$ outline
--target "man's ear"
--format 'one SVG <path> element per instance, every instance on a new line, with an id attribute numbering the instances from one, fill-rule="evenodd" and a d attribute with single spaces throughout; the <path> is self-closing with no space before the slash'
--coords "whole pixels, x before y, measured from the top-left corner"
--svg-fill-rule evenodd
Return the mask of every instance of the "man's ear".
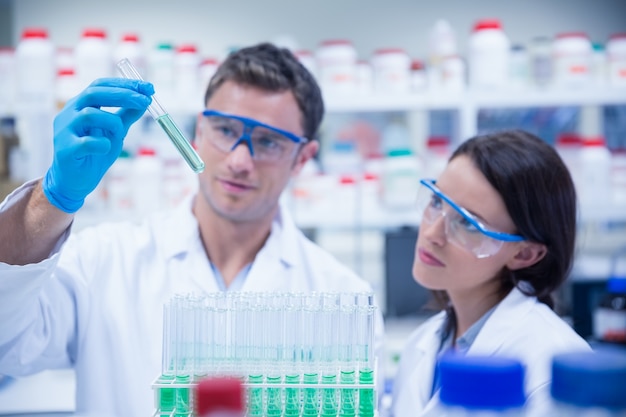
<path id="1" fill-rule="evenodd" d="M 511 258 L 507 264 L 508 269 L 515 270 L 525 268 L 533 265 L 540 261 L 547 254 L 547 247 L 543 244 L 532 242 L 523 242 L 521 245 L 517 253 Z"/>
<path id="2" fill-rule="evenodd" d="M 296 157 L 292 171 L 292 176 L 298 175 L 306 163 L 316 155 L 319 149 L 319 143 L 317 140 L 313 140 L 303 145 Z"/>

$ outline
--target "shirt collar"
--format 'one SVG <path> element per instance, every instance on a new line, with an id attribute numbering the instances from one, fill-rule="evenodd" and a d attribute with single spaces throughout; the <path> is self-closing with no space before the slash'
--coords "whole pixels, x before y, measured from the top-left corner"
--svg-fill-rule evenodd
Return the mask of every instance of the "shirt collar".
<path id="1" fill-rule="evenodd" d="M 196 195 L 191 195 L 186 198 L 163 219 L 163 227 L 156 232 L 158 240 L 162 243 L 165 256 L 169 258 L 186 254 L 198 245 L 202 246 L 199 230 L 199 224 L 192 211 L 193 203 L 195 198 L 201 198 Z M 280 260 L 289 267 L 297 264 L 298 256 L 298 245 L 294 244 L 299 238 L 301 233 L 284 204 L 280 203 L 279 208 L 272 222 L 270 234 L 262 249 L 267 254 Z"/>

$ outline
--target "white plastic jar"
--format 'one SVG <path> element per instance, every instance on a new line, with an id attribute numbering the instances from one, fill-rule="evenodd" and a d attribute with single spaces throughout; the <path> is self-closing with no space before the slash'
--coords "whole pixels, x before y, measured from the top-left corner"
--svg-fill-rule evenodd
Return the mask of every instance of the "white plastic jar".
<path id="1" fill-rule="evenodd" d="M 411 92 L 420 92 L 425 90 L 428 85 L 428 81 L 426 69 L 423 61 L 417 59 L 413 59 L 411 63 L 410 74 L 410 88 Z"/>
<path id="2" fill-rule="evenodd" d="M 55 47 L 49 38 L 47 30 L 43 28 L 26 28 L 23 32 L 15 51 L 16 95 L 18 109 L 25 109 L 29 111 L 38 109 L 43 110 L 49 110 L 54 109 L 54 90 L 56 73 L 55 56 Z"/>
<path id="3" fill-rule="evenodd" d="M 464 90 L 467 83 L 466 81 L 467 67 L 464 60 L 458 55 L 452 55 L 443 59 L 441 63 L 441 74 L 442 76 L 440 81 L 439 88 L 444 91 L 458 92 Z"/>
<path id="4" fill-rule="evenodd" d="M 112 50 L 107 38 L 106 30 L 96 28 L 88 28 L 84 30 L 81 38 L 74 49 L 75 59 L 75 67 L 79 88 L 83 89 L 96 79 L 104 77 L 111 77 L 114 73 Z"/>
<path id="5" fill-rule="evenodd" d="M 438 90 L 446 80 L 443 73 L 443 61 L 449 57 L 458 55 L 457 41 L 455 32 L 449 22 L 444 19 L 438 19 L 430 31 L 429 35 L 428 50 L 428 64 L 426 69 L 429 87 L 433 90 Z"/>
<path id="6" fill-rule="evenodd" d="M 558 34 L 553 43 L 553 80 L 555 85 L 560 87 L 577 86 L 582 86 L 588 83 L 591 78 L 591 62 L 593 50 L 592 44 L 585 32 L 570 32 Z"/>
<path id="7" fill-rule="evenodd" d="M 430 136 L 427 141 L 424 158 L 425 166 L 424 176 L 428 178 L 437 179 L 448 164 L 448 160 L 451 154 L 450 139 L 446 136 Z"/>
<path id="8" fill-rule="evenodd" d="M 316 59 L 319 76 L 319 81 L 322 89 L 325 93 L 336 94 L 346 94 L 353 93 L 356 89 L 356 78 L 357 52 L 351 41 L 343 39 L 336 39 L 334 40 L 326 40 L 321 43 L 316 51 Z"/>
<path id="9" fill-rule="evenodd" d="M 208 57 L 201 59 L 199 70 L 200 85 L 200 89 L 204 98 L 204 95 L 212 77 L 213 77 L 217 70 L 219 66 L 219 62 L 217 58 Z"/>
<path id="10" fill-rule="evenodd" d="M 177 47 L 174 59 L 174 72 L 175 76 L 174 81 L 176 98 L 175 103 L 175 107 L 176 111 L 184 113 L 195 113 L 203 107 L 202 98 L 204 95 L 200 85 L 200 57 L 197 48 L 194 44 L 182 44 Z"/>
<path id="11" fill-rule="evenodd" d="M 501 22 L 497 19 L 483 19 L 476 22 L 469 40 L 469 49 L 468 53 L 469 63 L 469 81 L 471 87 L 477 89 L 488 89 L 501 88 L 507 85 L 509 79 L 510 57 L 510 42 L 502 27 Z"/>
<path id="12" fill-rule="evenodd" d="M 173 45 L 166 42 L 157 44 L 148 54 L 148 80 L 153 83 L 156 93 L 164 103 L 173 103 L 175 87 L 174 84 L 174 61 L 175 51 Z"/>
<path id="13" fill-rule="evenodd" d="M 375 91 L 382 94 L 391 93 L 408 93 L 410 88 L 411 64 L 411 59 L 404 49 L 398 48 L 383 48 L 375 51 L 371 59 L 374 76 Z"/>
<path id="14" fill-rule="evenodd" d="M 604 206 L 612 199 L 611 184 L 611 153 L 607 147 L 603 137 L 594 137 L 590 138 L 584 138 L 582 148 L 580 154 L 580 174 L 577 176 L 579 189 L 579 198 L 584 211 L 586 207 Z"/>
<path id="15" fill-rule="evenodd" d="M 135 215 L 139 217 L 160 209 L 163 205 L 162 182 L 162 162 L 155 149 L 150 147 L 142 146 L 138 150 L 133 160 L 131 176 L 131 183 L 133 199 L 133 204 Z"/>
<path id="16" fill-rule="evenodd" d="M 608 71 L 608 79 L 609 85 L 617 87 L 626 87 L 626 32 L 624 33 L 619 33 L 611 35 L 606 45 L 606 51 Z"/>
<path id="17" fill-rule="evenodd" d="M 147 72 L 147 62 L 146 55 L 138 34 L 131 32 L 123 35 L 113 51 L 114 60 L 116 63 L 125 58 L 129 60 L 137 70 L 142 77 L 146 80 Z"/>
<path id="18" fill-rule="evenodd" d="M 58 69 L 57 74 L 55 96 L 56 106 L 58 110 L 62 109 L 64 107 L 68 100 L 77 95 L 79 92 L 77 81 L 74 69 L 69 68 Z"/>
<path id="19" fill-rule="evenodd" d="M 423 173 L 423 168 L 420 160 L 417 155 L 407 148 L 396 148 L 388 151 L 383 161 L 382 180 L 382 200 L 383 204 L 387 209 L 396 210 L 404 210 L 412 208 L 415 203 L 415 189 Z"/>
<path id="20" fill-rule="evenodd" d="M 105 178 L 106 196 L 107 206 L 113 216 L 116 217 L 128 216 L 133 214 L 133 187 L 132 183 L 133 161 L 130 155 L 126 150 L 122 150 L 118 158 L 107 172 Z"/>

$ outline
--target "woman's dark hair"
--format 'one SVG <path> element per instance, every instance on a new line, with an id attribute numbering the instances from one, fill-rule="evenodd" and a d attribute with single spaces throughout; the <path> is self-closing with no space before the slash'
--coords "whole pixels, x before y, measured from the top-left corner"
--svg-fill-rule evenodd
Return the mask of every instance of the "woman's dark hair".
<path id="1" fill-rule="evenodd" d="M 254 46 L 243 48 L 231 53 L 219 67 L 209 83 L 205 95 L 206 104 L 215 91 L 226 81 L 232 81 L 238 84 L 250 86 L 273 92 L 280 92 L 291 90 L 294 95 L 302 114 L 302 126 L 305 137 L 311 140 L 316 139 L 318 130 L 324 114 L 324 106 L 320 88 L 312 75 L 288 49 L 278 47 L 269 43 L 261 43 Z"/>
<path id="2" fill-rule="evenodd" d="M 502 296 L 506 295 L 513 287 L 517 287 L 527 295 L 534 295 L 542 302 L 554 309 L 553 292 L 567 279 L 574 260 L 577 218 L 577 199 L 574 185 L 570 173 L 555 149 L 540 138 L 522 130 L 506 130 L 500 132 L 473 137 L 460 145 L 451 155 L 450 160 L 463 155 L 469 157 L 503 199 L 507 210 L 517 228 L 516 232 L 530 241 L 544 244 L 548 251 L 539 262 L 526 268 L 513 271 L 504 268 L 500 274 Z M 439 302 L 448 302 L 445 292 L 438 291 L 435 295 Z M 450 305 L 444 305 L 450 314 Z"/>

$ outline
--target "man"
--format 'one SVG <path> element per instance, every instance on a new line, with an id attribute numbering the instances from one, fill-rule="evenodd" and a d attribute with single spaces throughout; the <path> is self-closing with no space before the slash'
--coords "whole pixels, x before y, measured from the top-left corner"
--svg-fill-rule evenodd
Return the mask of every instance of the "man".
<path id="1" fill-rule="evenodd" d="M 122 416 L 147 416 L 155 410 L 151 384 L 161 371 L 162 307 L 175 293 L 230 291 L 369 291 L 371 287 L 304 236 L 279 204 L 279 196 L 290 180 L 320 148 L 315 137 L 324 112 L 320 90 L 312 77 L 289 51 L 264 43 L 233 53 L 220 67 L 206 91 L 205 102 L 207 110 L 197 117 L 196 147 L 207 168 L 199 176 L 198 193 L 171 213 L 157 213 L 138 225 L 129 223 L 100 225 L 71 235 L 72 217 L 120 153 L 127 130 L 145 112 L 154 89 L 150 83 L 123 79 L 99 79 L 65 106 L 55 120 L 55 151 L 53 163 L 43 180 L 27 183 L 0 205 L 0 373 L 19 376 L 48 368 L 75 367 L 77 382 L 77 412 Z M 383 322 L 379 313 L 377 330 L 379 343 Z M 114 114 L 100 107 L 120 107 Z"/>

